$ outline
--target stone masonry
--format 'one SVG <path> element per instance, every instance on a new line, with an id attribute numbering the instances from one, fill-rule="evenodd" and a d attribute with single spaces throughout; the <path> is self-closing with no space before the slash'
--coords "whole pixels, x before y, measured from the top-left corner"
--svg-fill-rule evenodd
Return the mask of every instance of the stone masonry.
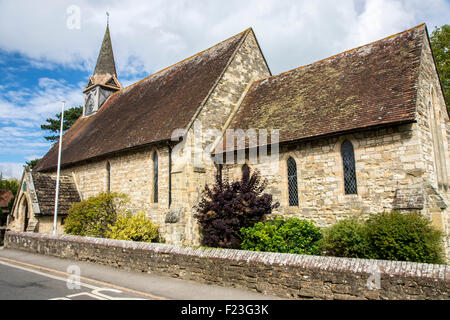
<path id="1" fill-rule="evenodd" d="M 236 250 L 195 248 L 161 244 L 135 242 L 95 238 L 7 232 L 5 242 L 7 248 L 17 249 L 69 259 L 92 262 L 128 270 L 203 282 L 209 284 L 242 288 L 287 299 L 383 300 L 387 299 L 416 300 L 446 300 L 450 299 L 450 267 L 445 265 L 436 265 L 390 261 L 338 258 Z"/>

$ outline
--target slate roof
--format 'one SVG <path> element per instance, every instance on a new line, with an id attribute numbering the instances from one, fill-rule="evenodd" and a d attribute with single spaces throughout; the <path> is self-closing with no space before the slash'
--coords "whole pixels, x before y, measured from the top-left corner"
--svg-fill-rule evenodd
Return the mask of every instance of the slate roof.
<path id="1" fill-rule="evenodd" d="M 256 81 L 249 90 L 238 111 L 230 124 L 229 129 L 280 129 L 280 143 L 323 136 L 383 125 L 415 121 L 418 75 L 423 41 L 427 34 L 426 26 L 422 24 L 414 28 L 375 42 L 287 72 Z M 226 150 L 226 136 L 216 149 L 216 153 Z"/>
<path id="2" fill-rule="evenodd" d="M 33 181 L 40 209 L 41 215 L 54 215 L 54 208 L 56 185 L 56 178 L 50 176 L 45 174 L 39 173 L 33 171 L 32 174 Z M 71 206 L 72 203 L 81 201 L 80 197 L 75 184 L 71 176 L 60 176 L 60 181 L 58 201 L 58 215 L 66 215 Z"/>
<path id="3" fill-rule="evenodd" d="M 210 48 L 148 77 L 135 84 L 114 93 L 105 103 L 96 114 L 78 120 L 66 133 L 63 138 L 62 151 L 62 166 L 140 146 L 170 140 L 173 130 L 186 128 L 222 73 L 231 57 L 245 36 L 251 30 L 249 29 Z M 52 170 L 56 168 L 57 162 L 58 144 L 55 144 L 37 165 L 35 171 Z"/>

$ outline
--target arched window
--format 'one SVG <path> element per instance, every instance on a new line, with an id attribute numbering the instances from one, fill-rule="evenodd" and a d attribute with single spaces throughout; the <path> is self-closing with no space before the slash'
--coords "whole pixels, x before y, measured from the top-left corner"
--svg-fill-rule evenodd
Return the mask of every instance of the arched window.
<path id="1" fill-rule="evenodd" d="M 107 173 L 107 180 L 106 182 L 107 192 L 110 192 L 111 190 L 111 167 L 109 162 L 107 162 L 107 167 L 106 165 Z"/>
<path id="2" fill-rule="evenodd" d="M 291 156 L 287 161 L 288 186 L 289 196 L 289 206 L 297 206 L 299 205 L 298 196 L 298 185 L 297 170 L 297 166 L 295 161 Z"/>
<path id="3" fill-rule="evenodd" d="M 242 167 L 242 178 L 243 180 L 247 179 L 248 180 L 250 176 L 250 169 L 248 165 L 246 164 L 245 163 Z"/>
<path id="4" fill-rule="evenodd" d="M 357 188 L 356 171 L 355 164 L 354 149 L 352 144 L 349 140 L 345 140 L 341 147 L 341 153 L 342 157 L 344 174 L 345 194 L 357 194 Z"/>
<path id="5" fill-rule="evenodd" d="M 153 199 L 156 204 L 158 201 L 158 155 L 156 151 L 155 151 L 153 155 Z"/>

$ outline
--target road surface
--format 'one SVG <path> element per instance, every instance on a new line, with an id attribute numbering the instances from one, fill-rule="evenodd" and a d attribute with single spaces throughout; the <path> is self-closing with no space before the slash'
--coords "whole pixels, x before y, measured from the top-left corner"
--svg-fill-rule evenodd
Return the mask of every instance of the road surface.
<path id="1" fill-rule="evenodd" d="M 172 299 L 183 300 L 257 300 L 278 299 L 275 297 L 255 293 L 246 290 L 202 284 L 196 282 L 152 275 L 144 273 L 132 272 L 96 264 L 64 259 L 0 247 L 0 300 L 45 300 L 49 299 L 72 300 L 100 300 L 131 299 L 164 300 Z"/>

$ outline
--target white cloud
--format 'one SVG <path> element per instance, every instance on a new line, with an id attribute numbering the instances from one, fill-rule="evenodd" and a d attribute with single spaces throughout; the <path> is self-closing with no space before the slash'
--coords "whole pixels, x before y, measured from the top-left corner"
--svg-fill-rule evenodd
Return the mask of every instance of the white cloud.
<path id="1" fill-rule="evenodd" d="M 75 68 L 92 71 L 103 35 L 106 21 L 105 12 L 109 11 L 113 45 L 120 77 L 133 78 L 141 72 L 151 73 L 185 58 L 251 26 L 254 28 L 267 59 L 275 74 L 404 30 L 422 22 L 427 22 L 430 30 L 436 25 L 441 25 L 450 21 L 450 3 L 444 0 L 344 0 L 337 2 L 333 0 L 312 1 L 308 0 L 227 0 L 188 0 L 169 1 L 161 0 L 146 1 L 130 0 L 125 2 L 117 0 L 99 1 L 75 0 L 54 1 L 43 0 L 39 1 L 0 1 L 0 31 L 0 48 L 11 51 L 18 51 L 30 57 L 35 65 L 47 68 L 60 64 Z M 66 10 L 72 4 L 79 6 L 81 14 L 81 28 L 69 30 L 65 24 L 68 17 Z"/>
<path id="2" fill-rule="evenodd" d="M 41 78 L 35 88 L 24 91 L 24 88 L 15 88 L 0 96 L 0 154 L 3 156 L 10 155 L 21 156 L 27 158 L 31 155 L 42 154 L 46 152 L 52 145 L 43 139 L 44 133 L 39 126 L 44 123 L 47 118 L 54 117 L 55 114 L 61 112 L 62 100 L 66 100 L 66 106 L 74 106 L 79 105 L 82 101 L 82 87 L 64 83 L 66 81 L 47 78 Z"/>
<path id="3" fill-rule="evenodd" d="M 15 178 L 20 179 L 23 171 L 23 163 L 9 162 L 0 162 L 0 171 L 2 174 L 4 179 L 5 178 Z"/>

